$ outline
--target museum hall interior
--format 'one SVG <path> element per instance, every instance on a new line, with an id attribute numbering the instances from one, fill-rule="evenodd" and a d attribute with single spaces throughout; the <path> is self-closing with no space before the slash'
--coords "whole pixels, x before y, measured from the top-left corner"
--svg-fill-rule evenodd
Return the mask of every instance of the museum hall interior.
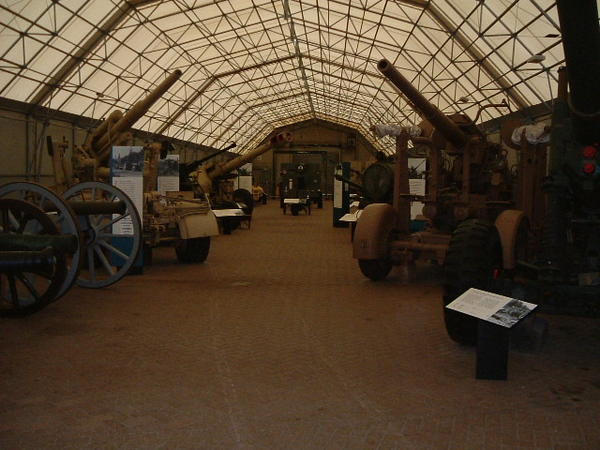
<path id="1" fill-rule="evenodd" d="M 600 441 L 600 0 L 0 0 L 0 449 L 599 449 Z"/>

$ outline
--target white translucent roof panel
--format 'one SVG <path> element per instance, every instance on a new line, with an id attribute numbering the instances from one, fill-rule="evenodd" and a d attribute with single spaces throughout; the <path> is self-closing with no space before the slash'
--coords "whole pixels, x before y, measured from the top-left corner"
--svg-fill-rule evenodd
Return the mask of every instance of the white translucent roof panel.
<path id="1" fill-rule="evenodd" d="M 137 128 L 220 148 L 233 140 L 243 153 L 277 128 L 314 117 L 356 128 L 380 150 L 394 151 L 391 140 L 376 140 L 367 130 L 370 123 L 412 124 L 420 120 L 417 114 L 376 69 L 377 62 L 385 57 L 427 97 L 445 113 L 464 112 L 474 117 L 481 105 L 508 100 L 513 110 L 551 100 L 556 92 L 556 69 L 563 61 L 555 0 L 356 0 L 91 0 L 0 0 L 0 96 L 100 119 L 115 109 L 128 110 L 174 70 L 182 70 L 182 77 L 134 124 Z M 508 112 L 503 108 L 487 108 L 479 120 L 487 120 Z M 541 64 L 527 62 L 534 53 L 546 57 Z"/>

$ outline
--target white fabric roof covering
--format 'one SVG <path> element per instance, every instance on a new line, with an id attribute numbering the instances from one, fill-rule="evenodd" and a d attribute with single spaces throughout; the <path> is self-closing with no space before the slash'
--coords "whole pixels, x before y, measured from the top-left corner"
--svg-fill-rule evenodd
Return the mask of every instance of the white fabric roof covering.
<path id="1" fill-rule="evenodd" d="M 378 72 L 375 64 L 383 57 L 391 61 L 420 91 L 446 113 L 464 111 L 474 118 L 479 105 L 508 100 L 514 110 L 552 99 L 556 89 L 556 68 L 564 61 L 555 3 L 549 0 L 344 0 L 174 0 L 170 1 L 118 0 L 0 0 L 0 96 L 100 119 L 114 109 L 126 110 L 175 68 L 184 71 L 181 78 L 134 127 L 214 147 L 235 141 L 240 152 L 253 147 L 277 127 L 316 117 L 355 128 L 380 149 L 391 151 L 391 141 L 376 140 L 367 130 L 370 123 L 414 124 L 420 120 L 396 91 Z M 506 109 L 487 108 L 479 121 L 508 113 Z M 534 54 L 545 55 L 542 64 L 526 62 Z"/>

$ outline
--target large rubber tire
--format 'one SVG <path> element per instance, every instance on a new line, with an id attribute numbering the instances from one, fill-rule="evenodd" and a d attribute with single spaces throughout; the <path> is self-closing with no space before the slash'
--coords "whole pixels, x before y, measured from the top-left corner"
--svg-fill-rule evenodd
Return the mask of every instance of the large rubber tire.
<path id="1" fill-rule="evenodd" d="M 386 278 L 390 271 L 392 267 L 392 263 L 388 260 L 378 259 L 380 260 L 367 260 L 363 259 L 358 261 L 360 270 L 365 276 L 373 281 L 378 281 Z"/>
<path id="2" fill-rule="evenodd" d="M 495 277 L 502 268 L 502 250 L 498 233 L 494 226 L 486 222 L 476 219 L 470 219 L 459 224 L 452 236 L 444 263 L 444 317 L 447 331 L 451 339 L 463 345 L 474 345 L 477 340 L 477 319 L 455 311 L 448 310 L 445 306 L 470 288 L 476 288 L 490 291 Z"/>
<path id="3" fill-rule="evenodd" d="M 180 263 L 201 263 L 206 260 L 210 249 L 210 237 L 198 237 L 200 238 L 183 239 L 179 240 L 175 246 L 177 258 Z"/>
<path id="4" fill-rule="evenodd" d="M 396 217 L 396 213 L 390 204 L 370 204 L 362 213 L 356 224 L 353 240 L 353 257 L 358 260 L 360 270 L 365 276 L 373 281 L 379 281 L 385 278 L 389 273 L 393 265 L 393 261 L 391 257 L 391 244 L 393 240 L 393 229 Z"/>

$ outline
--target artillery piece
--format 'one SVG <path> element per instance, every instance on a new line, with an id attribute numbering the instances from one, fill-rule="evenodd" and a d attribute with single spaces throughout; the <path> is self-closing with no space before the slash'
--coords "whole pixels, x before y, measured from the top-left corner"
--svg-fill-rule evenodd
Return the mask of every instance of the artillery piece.
<path id="1" fill-rule="evenodd" d="M 134 264 L 142 244 L 141 221 L 133 202 L 123 191 L 104 182 L 110 175 L 108 164 L 112 145 L 124 145 L 131 139 L 130 128 L 166 91 L 181 75 L 181 71 L 175 71 L 125 114 L 116 110 L 93 131 L 83 145 L 75 147 L 70 161 L 66 156 L 68 144 L 65 140 L 57 146 L 48 138 L 48 150 L 52 158 L 55 180 L 52 191 L 38 184 L 23 182 L 10 183 L 0 186 L 0 199 L 5 220 L 0 241 L 0 258 L 3 262 L 1 272 L 7 277 L 0 287 L 7 291 L 2 294 L 7 313 L 23 314 L 35 311 L 62 296 L 75 282 L 82 287 L 99 288 L 111 285 L 126 275 Z M 15 227 L 21 221 L 29 228 Z M 15 234 L 21 234 L 15 247 Z M 71 242 L 70 246 L 65 246 L 64 242 Z"/>
<path id="2" fill-rule="evenodd" d="M 232 171 L 275 146 L 291 141 L 291 133 L 277 134 L 268 142 L 245 154 L 225 163 L 216 164 L 213 162 L 205 163 L 236 145 L 231 145 L 205 158 L 183 166 L 183 172 L 187 172 L 190 183 L 194 189 L 194 193 L 184 191 L 173 193 L 168 197 L 154 191 L 144 193 L 144 240 L 148 249 L 169 243 L 175 243 L 176 254 L 179 261 L 185 263 L 199 263 L 206 259 L 210 250 L 210 238 L 219 234 L 219 230 L 217 220 L 212 210 L 221 207 L 229 207 L 226 202 L 233 202 L 239 194 L 232 190 L 228 184 L 224 187 L 223 178 Z M 242 202 L 251 207 L 252 203 L 251 193 L 241 189 L 247 195 L 241 198 Z"/>
<path id="3" fill-rule="evenodd" d="M 148 95 L 138 102 L 125 115 L 120 111 L 113 111 L 94 131 L 90 133 L 83 145 L 75 147 L 72 158 L 73 172 L 75 182 L 107 180 L 110 174 L 108 166 L 112 147 L 127 144 L 132 140 L 131 128 L 149 109 L 154 103 L 164 95 L 167 91 L 182 75 L 181 70 L 175 70 L 152 90 Z"/>
<path id="4" fill-rule="evenodd" d="M 379 280 L 386 277 L 392 266 L 421 259 L 444 263 L 452 230 L 461 222 L 470 217 L 493 220 L 501 211 L 511 206 L 511 181 L 505 152 L 500 145 L 488 142 L 484 135 L 466 115 L 460 114 L 445 115 L 422 95 L 386 60 L 378 62 L 378 69 L 394 86 L 400 90 L 424 119 L 417 128 L 401 129 L 396 135 L 396 166 L 391 204 L 373 203 L 366 207 L 358 220 L 354 236 L 353 257 L 359 261 L 359 267 L 364 275 L 373 280 Z M 424 198 L 416 198 L 408 193 L 407 145 L 410 139 L 414 145 L 425 146 L 428 150 L 428 169 L 426 174 L 427 192 Z M 423 214 L 432 223 L 428 230 L 416 233 L 409 233 L 410 199 L 418 200 L 424 203 Z M 387 188 L 381 191 L 390 192 L 389 182 Z M 391 172 L 389 165 L 385 170 Z M 501 104 L 488 106 L 506 106 Z"/>
<path id="5" fill-rule="evenodd" d="M 200 167 L 212 159 L 236 147 L 236 143 L 231 143 L 225 147 L 209 155 L 194 161 L 187 163 L 183 163 L 179 165 L 180 186 L 185 188 L 181 190 L 193 190 L 193 184 L 190 179 L 190 174 L 196 171 Z"/>
<path id="6" fill-rule="evenodd" d="M 600 74 L 600 33 L 597 4 L 594 0 L 571 1 L 558 0 L 557 4 L 566 68 L 559 69 L 558 96 L 554 103 L 550 136 L 547 178 L 534 184 L 522 183 L 516 197 L 529 199 L 520 206 L 502 212 L 493 223 L 476 220 L 464 221 L 453 234 L 445 266 L 444 305 L 472 286 L 540 304 L 540 311 L 593 316 L 597 318 L 600 311 L 600 240 L 598 233 L 600 222 L 600 91 L 597 84 Z M 458 343 L 473 344 L 477 338 L 476 320 L 444 308 L 446 326 L 449 336 Z M 531 199 L 537 199 L 542 192 L 545 199 L 545 212 L 530 209 Z M 538 171 L 545 172 L 544 160 L 540 160 Z"/>
<path id="7" fill-rule="evenodd" d="M 19 222 L 20 215 L 28 226 L 33 227 L 24 232 L 22 227 L 12 228 L 5 226 L 2 231 L 4 238 L 0 239 L 0 251 L 34 252 L 45 251 L 52 253 L 50 260 L 60 254 L 64 256 L 61 271 L 66 273 L 64 280 L 56 281 L 52 275 L 53 284 L 61 286 L 58 290 L 35 286 L 33 282 L 28 283 L 26 278 L 18 278 L 30 292 L 24 297 L 15 290 L 9 291 L 15 313 L 33 312 L 64 295 L 75 282 L 81 287 L 98 288 L 110 286 L 125 276 L 133 264 L 141 245 L 141 222 L 133 203 L 121 190 L 104 183 L 80 183 L 60 195 L 39 184 L 27 182 L 13 182 L 0 186 L 0 201 L 16 203 L 17 207 L 3 211 L 12 227 Z M 125 225 L 133 234 L 122 234 L 113 230 L 114 225 Z M 114 243 L 123 238 L 129 238 L 129 246 L 124 249 Z M 52 263 L 46 269 L 37 271 L 45 274 L 53 274 Z M 61 236 L 41 240 L 36 234 Z M 22 234 L 15 249 L 11 242 L 15 241 L 15 234 Z M 14 257 L 8 254 L 8 267 L 12 267 Z M 65 248 L 64 241 L 75 243 Z M 28 221 L 33 213 L 35 221 Z M 46 215 L 46 220 L 42 219 L 41 214 Z M 26 203 L 30 208 L 21 204 Z"/>
<path id="8" fill-rule="evenodd" d="M 285 144 L 291 142 L 293 138 L 292 134 L 288 132 L 284 132 L 273 136 L 270 140 L 254 149 L 231 160 L 223 163 L 219 163 L 209 162 L 208 164 L 200 165 L 197 169 L 190 173 L 190 179 L 192 182 L 194 191 L 197 197 L 201 197 L 206 195 L 210 197 L 211 203 L 216 208 L 223 206 L 227 207 L 238 199 L 240 200 L 251 208 L 253 202 L 251 193 L 244 190 L 233 191 L 232 182 L 228 180 L 232 171 L 235 170 L 276 146 Z M 246 194 L 238 191 L 248 192 Z"/>

